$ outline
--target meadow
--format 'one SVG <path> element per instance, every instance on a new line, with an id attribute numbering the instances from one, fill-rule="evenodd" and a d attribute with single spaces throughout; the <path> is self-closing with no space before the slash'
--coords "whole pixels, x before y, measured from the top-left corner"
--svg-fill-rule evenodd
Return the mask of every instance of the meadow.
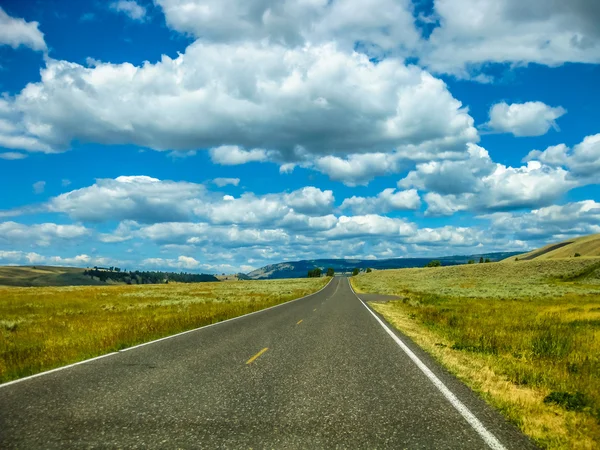
<path id="1" fill-rule="evenodd" d="M 315 292 L 326 284 L 330 279 L 300 279 L 181 284 L 49 287 L 0 287 L 0 383 L 121 349 L 154 339 L 224 320 L 279 304 Z"/>
<path id="2" fill-rule="evenodd" d="M 571 258 L 567 259 L 523 261 L 435 268 L 378 271 L 353 277 L 352 284 L 358 292 L 398 295 L 399 300 L 387 302 L 370 302 L 373 308 L 499 409 L 539 445 L 545 448 L 600 448 L 600 258 Z"/>

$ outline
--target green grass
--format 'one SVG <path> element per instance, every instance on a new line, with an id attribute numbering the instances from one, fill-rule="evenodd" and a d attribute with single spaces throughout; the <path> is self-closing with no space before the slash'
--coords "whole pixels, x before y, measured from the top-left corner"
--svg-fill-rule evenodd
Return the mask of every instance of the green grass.
<path id="1" fill-rule="evenodd" d="M 550 260 L 461 266 L 457 267 L 379 271 L 353 278 L 353 284 L 359 291 L 399 295 L 403 300 L 382 304 L 372 303 L 373 307 L 427 350 L 495 405 L 544 448 L 594 448 L 600 445 L 600 287 L 598 283 L 599 259 Z"/>
<path id="2" fill-rule="evenodd" d="M 310 279 L 155 285 L 22 288 L 0 286 L 0 383 L 124 348 L 154 339 L 252 312 L 315 292 L 330 279 Z"/>

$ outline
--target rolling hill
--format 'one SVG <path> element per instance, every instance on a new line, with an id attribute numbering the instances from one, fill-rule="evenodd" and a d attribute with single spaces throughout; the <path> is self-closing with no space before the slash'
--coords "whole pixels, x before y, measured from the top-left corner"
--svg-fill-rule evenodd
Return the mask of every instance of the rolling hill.
<path id="1" fill-rule="evenodd" d="M 482 257 L 485 259 L 488 258 L 492 261 L 496 261 L 515 256 L 517 252 L 502 252 L 500 253 L 492 253 L 472 255 L 459 255 L 442 257 L 424 258 L 399 258 L 376 260 L 344 259 L 321 259 L 284 262 L 265 266 L 246 274 L 251 279 L 273 279 L 307 277 L 307 271 L 317 268 L 325 270 L 329 267 L 333 268 L 337 272 L 350 272 L 355 268 L 364 269 L 369 268 L 377 270 L 422 267 L 432 260 L 436 259 L 441 261 L 443 266 L 465 264 L 471 259 L 477 261 Z"/>
<path id="2" fill-rule="evenodd" d="M 11 286 L 31 287 L 38 286 L 62 286 L 105 285 L 106 283 L 93 279 L 83 274 L 85 269 L 80 268 L 66 267 L 40 266 L 6 266 L 0 268 L 0 285 Z"/>
<path id="3" fill-rule="evenodd" d="M 581 257 L 600 257 L 600 234 L 594 234 L 571 239 L 557 243 L 550 244 L 530 252 L 510 257 L 504 261 L 515 261 L 515 257 L 520 261 L 537 259 L 536 260 L 554 259 L 574 257 L 577 255 Z"/>
<path id="4" fill-rule="evenodd" d="M 215 276 L 208 274 L 196 274 L 161 272 L 130 272 L 106 270 L 87 269 L 71 267 L 42 266 L 0 266 L 0 286 L 31 287 L 60 286 L 82 286 L 128 284 L 161 284 L 167 281 L 185 283 L 219 281 Z M 237 278 L 244 278 L 243 274 Z"/>

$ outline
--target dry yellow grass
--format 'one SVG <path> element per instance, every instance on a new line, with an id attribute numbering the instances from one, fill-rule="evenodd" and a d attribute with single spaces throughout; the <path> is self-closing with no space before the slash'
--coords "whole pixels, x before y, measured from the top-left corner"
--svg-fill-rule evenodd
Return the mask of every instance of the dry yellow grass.
<path id="1" fill-rule="evenodd" d="M 534 256 L 536 260 L 567 258 L 572 258 L 577 254 L 583 257 L 600 257 L 600 234 L 594 234 L 571 239 L 561 242 L 563 243 L 550 244 L 539 249 L 509 258 L 503 261 L 514 261 L 516 258 L 521 259 Z M 565 244 L 559 248 L 553 249 L 554 246 Z M 552 250 L 545 253 L 543 251 L 548 249 Z M 542 254 L 535 256 L 538 252 Z"/>
<path id="2" fill-rule="evenodd" d="M 600 287 L 597 283 L 600 260 L 575 258 L 567 261 L 554 260 L 472 265 L 454 267 L 381 271 L 354 277 L 353 284 L 358 291 L 398 295 L 404 299 L 387 303 L 370 303 L 373 307 L 498 408 L 541 446 L 549 448 L 597 448 L 600 444 Z"/>
<path id="3" fill-rule="evenodd" d="M 10 380 L 131 346 L 136 344 L 255 311 L 312 293 L 324 286 L 328 279 L 303 279 L 186 284 L 24 288 L 0 287 L 0 383 Z"/>

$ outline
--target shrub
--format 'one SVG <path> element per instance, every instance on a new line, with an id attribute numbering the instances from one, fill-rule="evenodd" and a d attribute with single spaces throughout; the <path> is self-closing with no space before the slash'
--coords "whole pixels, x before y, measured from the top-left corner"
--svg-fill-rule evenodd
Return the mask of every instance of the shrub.
<path id="1" fill-rule="evenodd" d="M 468 261 L 468 264 L 475 264 L 475 260 L 472 259 Z"/>
<path id="2" fill-rule="evenodd" d="M 372 271 L 372 269 L 371 268 L 367 268 L 366 271 L 367 273 L 371 273 Z"/>
<path id="3" fill-rule="evenodd" d="M 575 252 L 574 257 L 579 257 L 582 255 L 580 253 L 576 253 Z"/>
<path id="4" fill-rule="evenodd" d="M 355 268 L 352 273 L 353 276 L 355 276 L 359 274 L 360 270 L 361 269 Z"/>
<path id="5" fill-rule="evenodd" d="M 328 277 L 333 277 L 334 275 L 334 269 L 332 268 L 328 268 L 326 273 Z"/>
<path id="6" fill-rule="evenodd" d="M 544 404 L 553 403 L 558 405 L 570 411 L 580 411 L 587 407 L 589 403 L 588 399 L 582 392 L 577 392 L 573 394 L 567 392 L 557 391 L 552 391 L 549 395 L 544 398 Z"/>
<path id="7" fill-rule="evenodd" d="M 438 260 L 433 260 L 428 263 L 427 264 L 425 267 L 440 267 L 442 265 L 440 261 Z"/>

